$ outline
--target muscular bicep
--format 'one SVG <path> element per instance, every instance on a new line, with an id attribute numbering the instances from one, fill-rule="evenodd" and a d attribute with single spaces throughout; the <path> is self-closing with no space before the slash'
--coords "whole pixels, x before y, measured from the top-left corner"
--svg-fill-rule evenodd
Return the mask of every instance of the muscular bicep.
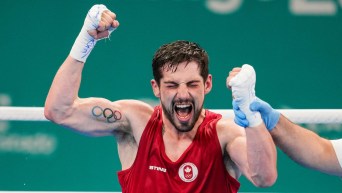
<path id="1" fill-rule="evenodd" d="M 110 135 L 117 131 L 120 131 L 128 133 L 132 133 L 132 127 L 130 118 L 133 119 L 136 117 L 137 120 L 133 120 L 139 122 L 138 112 L 134 111 L 134 108 L 139 108 L 139 105 L 143 105 L 136 101 L 130 100 L 132 101 L 126 100 L 112 102 L 106 99 L 100 98 L 87 98 L 83 99 L 77 99 L 73 106 L 68 114 L 67 118 L 63 120 L 62 125 L 78 132 L 88 135 L 97 136 Z"/>
<path id="2" fill-rule="evenodd" d="M 247 155 L 246 137 L 244 135 L 240 135 L 236 137 L 226 146 L 226 150 L 230 156 L 230 158 L 235 165 L 236 165 L 234 173 L 239 175 L 242 173 L 246 178 L 250 180 L 249 170 L 248 166 Z"/>
<path id="3" fill-rule="evenodd" d="M 105 99 L 99 98 L 86 98 L 82 99 L 80 98 L 75 100 L 72 106 L 68 111 L 64 113 L 65 115 L 62 119 L 56 119 L 61 121 L 57 123 L 65 127 L 66 127 L 83 134 L 96 136 L 103 135 L 107 135 L 111 133 L 116 129 L 120 129 L 121 127 L 125 127 L 126 122 L 125 116 L 121 109 L 119 104 L 110 101 Z"/>
<path id="4" fill-rule="evenodd" d="M 246 137 L 245 132 L 243 128 L 235 124 L 234 121 L 227 119 L 221 120 L 218 124 L 218 131 L 220 142 L 223 148 L 227 155 L 226 162 L 225 162 L 227 170 L 231 176 L 233 176 L 237 180 L 242 174 L 246 175 L 248 169 L 246 148 Z"/>
<path id="5" fill-rule="evenodd" d="M 247 157 L 247 145 L 246 134 L 245 129 L 235 124 L 233 120 L 228 119 L 224 119 L 218 122 L 218 132 L 220 140 L 221 146 L 222 144 L 223 150 L 227 152 L 228 158 L 226 162 L 226 167 L 231 176 L 235 177 L 235 180 L 239 178 L 242 173 L 247 179 L 251 180 L 251 177 Z"/>
<path id="6" fill-rule="evenodd" d="M 240 130 L 243 131 L 240 135 L 236 135 L 234 139 L 228 144 L 226 149 L 230 155 L 232 160 L 237 166 L 237 167 L 248 180 L 258 187 L 267 187 L 273 185 L 277 177 L 276 164 L 276 151 L 273 142 L 267 134 L 269 134 L 267 130 L 261 125 L 254 128 L 248 128 Z"/>

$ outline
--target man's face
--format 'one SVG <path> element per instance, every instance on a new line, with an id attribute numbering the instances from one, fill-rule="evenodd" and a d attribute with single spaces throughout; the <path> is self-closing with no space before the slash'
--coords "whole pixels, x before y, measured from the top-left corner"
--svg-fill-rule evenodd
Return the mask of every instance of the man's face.
<path id="1" fill-rule="evenodd" d="M 153 90 L 155 95 L 160 98 L 161 103 L 164 113 L 166 117 L 175 127 L 178 131 L 182 132 L 186 132 L 192 130 L 194 126 L 200 115 L 201 111 L 203 107 L 204 100 L 204 96 L 211 90 L 212 84 L 212 79 L 210 74 L 205 83 L 202 77 L 201 77 L 197 62 L 191 62 L 187 64 L 187 66 L 185 62 L 180 64 L 175 72 L 163 70 L 163 77 L 160 81 L 160 85 L 158 86 L 155 81 L 152 80 L 152 84 Z"/>

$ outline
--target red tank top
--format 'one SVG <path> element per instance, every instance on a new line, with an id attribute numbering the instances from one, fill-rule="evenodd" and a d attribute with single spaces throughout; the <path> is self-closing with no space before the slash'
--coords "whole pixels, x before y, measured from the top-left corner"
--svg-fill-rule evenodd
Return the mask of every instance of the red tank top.
<path id="1" fill-rule="evenodd" d="M 160 106 L 157 106 L 149 121 L 146 126 L 141 138 L 136 158 L 132 166 L 128 169 L 118 172 L 118 177 L 123 193 L 236 193 L 240 186 L 239 182 L 229 175 L 225 167 L 222 153 L 216 130 L 216 123 L 221 117 L 221 115 L 206 110 L 206 116 L 203 122 L 199 127 L 196 135 L 192 143 L 175 163 L 166 156 L 162 133 L 162 110 Z"/>

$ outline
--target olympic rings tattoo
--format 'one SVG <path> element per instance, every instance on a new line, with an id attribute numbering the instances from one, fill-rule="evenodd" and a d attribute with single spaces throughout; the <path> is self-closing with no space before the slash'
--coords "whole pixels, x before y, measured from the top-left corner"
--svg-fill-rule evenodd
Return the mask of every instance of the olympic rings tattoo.
<path id="1" fill-rule="evenodd" d="M 102 108 L 98 106 L 94 106 L 92 110 L 92 115 L 97 118 L 98 118 L 103 116 L 106 120 L 109 123 L 113 123 L 122 118 L 122 116 L 120 112 L 116 110 L 113 111 L 112 109 L 108 108 L 102 109 Z"/>

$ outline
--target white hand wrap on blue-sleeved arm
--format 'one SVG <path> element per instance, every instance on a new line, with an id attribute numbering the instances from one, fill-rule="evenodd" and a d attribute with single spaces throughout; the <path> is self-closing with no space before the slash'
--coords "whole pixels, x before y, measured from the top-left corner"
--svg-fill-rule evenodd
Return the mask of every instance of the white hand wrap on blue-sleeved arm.
<path id="1" fill-rule="evenodd" d="M 339 140 L 331 140 L 331 142 L 335 151 L 337 157 L 340 165 L 342 169 L 342 139 L 337 139 Z"/>
<path id="2" fill-rule="evenodd" d="M 253 67 L 245 63 L 242 67 L 240 72 L 233 78 L 232 78 L 228 84 L 231 86 L 234 99 L 234 100 L 238 101 L 239 107 L 242 112 L 246 115 L 246 119 L 247 119 L 249 123 L 249 127 L 254 127 L 260 125 L 262 122 L 262 120 L 259 112 L 252 112 L 250 109 L 250 104 L 256 99 L 255 92 L 256 75 Z"/>
<path id="3" fill-rule="evenodd" d="M 102 16 L 103 11 L 108 10 L 105 5 L 94 5 L 88 12 L 84 22 L 84 24 L 77 38 L 76 39 L 70 52 L 70 56 L 79 61 L 84 62 L 85 62 L 90 53 L 94 47 L 97 41 L 95 38 L 90 35 L 89 35 L 88 31 L 91 30 L 97 29 Z M 114 30 L 109 30 L 109 34 L 110 33 Z"/>

